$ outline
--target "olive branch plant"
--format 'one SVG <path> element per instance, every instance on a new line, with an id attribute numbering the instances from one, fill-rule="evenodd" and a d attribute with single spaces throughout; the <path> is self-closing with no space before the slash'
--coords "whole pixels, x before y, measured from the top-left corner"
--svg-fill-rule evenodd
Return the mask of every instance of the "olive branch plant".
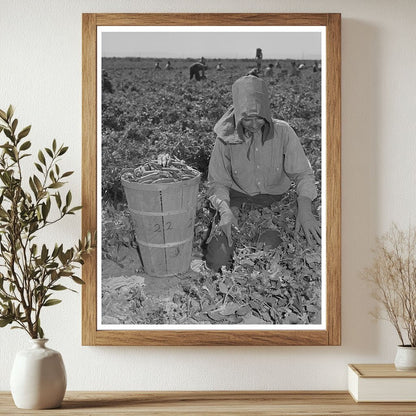
<path id="1" fill-rule="evenodd" d="M 21 161 L 32 154 L 27 153 L 32 143 L 24 138 L 29 134 L 31 126 L 25 127 L 17 133 L 18 119 L 13 117 L 15 111 L 11 105 L 7 111 L 0 110 L 0 135 L 6 138 L 0 142 L 0 328 L 14 323 L 13 328 L 22 328 L 33 338 L 44 338 L 44 332 L 41 326 L 40 315 L 43 308 L 58 304 L 62 301 L 52 297 L 55 292 L 66 290 L 75 291 L 61 284 L 63 278 L 71 279 L 78 284 L 84 283 L 80 277 L 76 275 L 76 271 L 83 263 L 83 258 L 94 249 L 94 237 L 89 233 L 73 247 L 64 250 L 63 244 L 56 243 L 52 248 L 38 242 L 38 233 L 61 221 L 66 216 L 75 214 L 82 206 L 71 206 L 72 196 L 70 189 L 65 195 L 59 191 L 65 184 L 64 179 L 72 175 L 72 171 L 61 172 L 58 163 L 60 159 L 67 151 L 69 147 L 58 145 L 54 138 L 51 146 L 39 151 L 34 166 L 37 172 L 24 180 Z"/>
<path id="2" fill-rule="evenodd" d="M 407 231 L 402 230 L 394 223 L 390 230 L 377 239 L 372 265 L 362 271 L 362 277 L 370 283 L 374 289 L 373 296 L 383 307 L 384 313 L 378 312 L 373 314 L 377 318 L 387 320 L 393 325 L 399 337 L 402 346 L 409 346 L 416 347 L 416 228 L 409 227 Z"/>

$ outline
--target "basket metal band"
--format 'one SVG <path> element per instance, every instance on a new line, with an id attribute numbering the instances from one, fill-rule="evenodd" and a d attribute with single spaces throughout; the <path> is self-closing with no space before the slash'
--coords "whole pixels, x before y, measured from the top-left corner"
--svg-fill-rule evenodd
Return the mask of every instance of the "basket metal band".
<path id="1" fill-rule="evenodd" d="M 139 240 L 136 240 L 139 244 L 150 247 L 163 248 L 169 247 L 173 247 L 189 242 L 193 240 L 193 237 L 190 237 L 190 238 L 172 243 L 158 244 L 154 243 L 150 243 Z"/>
<path id="2" fill-rule="evenodd" d="M 134 213 L 135 214 L 147 216 L 159 216 L 172 215 L 188 213 L 191 210 L 179 210 L 173 211 L 155 212 L 151 212 L 141 211 L 130 208 L 129 207 L 130 212 Z"/>

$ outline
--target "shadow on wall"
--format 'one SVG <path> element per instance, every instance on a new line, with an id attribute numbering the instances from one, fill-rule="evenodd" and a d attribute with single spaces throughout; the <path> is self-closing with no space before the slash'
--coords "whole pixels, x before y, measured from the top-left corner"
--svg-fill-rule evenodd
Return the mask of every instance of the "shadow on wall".
<path id="1" fill-rule="evenodd" d="M 377 139 L 379 135 L 380 93 L 379 85 L 382 81 L 378 69 L 382 65 L 380 53 L 381 47 L 379 28 L 363 21 L 352 19 L 342 19 L 342 26 L 342 337 L 342 344 L 350 354 L 359 356 L 362 361 L 365 354 L 371 357 L 377 355 L 380 342 L 375 321 L 369 314 L 374 304 L 370 295 L 371 291 L 367 284 L 360 277 L 361 270 L 371 262 L 371 250 L 374 245 L 379 219 L 378 203 L 380 191 L 379 173 L 382 168 L 378 165 L 379 143 Z"/>

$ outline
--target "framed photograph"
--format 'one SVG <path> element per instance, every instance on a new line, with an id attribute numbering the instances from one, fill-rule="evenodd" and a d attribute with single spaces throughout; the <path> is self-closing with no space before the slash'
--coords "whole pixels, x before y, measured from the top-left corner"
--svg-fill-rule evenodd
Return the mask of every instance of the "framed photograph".
<path id="1" fill-rule="evenodd" d="M 84 14 L 82 56 L 83 87 L 82 116 L 83 143 L 82 218 L 83 232 L 97 230 L 97 251 L 83 265 L 82 322 L 82 345 L 175 345 L 179 346 L 240 345 L 341 345 L 340 247 L 341 217 L 340 168 L 340 64 L 340 14 Z"/>

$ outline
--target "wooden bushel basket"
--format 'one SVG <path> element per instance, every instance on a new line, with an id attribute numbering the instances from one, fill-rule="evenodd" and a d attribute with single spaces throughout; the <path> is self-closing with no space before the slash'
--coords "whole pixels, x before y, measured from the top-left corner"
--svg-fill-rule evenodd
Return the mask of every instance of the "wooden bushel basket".
<path id="1" fill-rule="evenodd" d="M 127 199 L 129 210 L 134 221 L 136 238 L 145 272 L 152 276 L 162 277 L 171 276 L 185 272 L 189 269 L 191 260 L 195 217 L 200 175 L 194 178 L 180 182 L 145 184 L 130 182 L 121 179 Z"/>

